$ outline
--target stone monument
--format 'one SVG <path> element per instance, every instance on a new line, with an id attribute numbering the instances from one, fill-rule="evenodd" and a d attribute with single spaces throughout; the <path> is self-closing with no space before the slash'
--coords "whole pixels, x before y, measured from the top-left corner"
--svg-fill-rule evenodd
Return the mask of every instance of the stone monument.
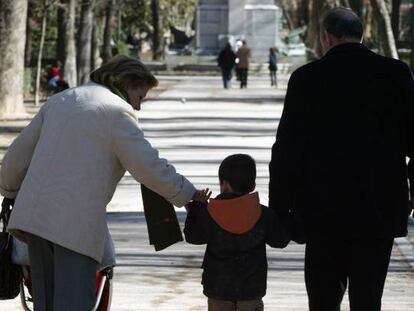
<path id="1" fill-rule="evenodd" d="M 200 0 L 197 9 L 197 17 L 196 46 L 200 53 L 209 54 L 217 54 L 220 49 L 229 41 L 233 44 L 238 39 L 245 39 L 252 50 L 252 57 L 257 61 L 266 59 L 269 47 L 275 47 L 279 45 L 279 31 L 281 14 L 279 8 L 274 4 L 274 0 Z"/>

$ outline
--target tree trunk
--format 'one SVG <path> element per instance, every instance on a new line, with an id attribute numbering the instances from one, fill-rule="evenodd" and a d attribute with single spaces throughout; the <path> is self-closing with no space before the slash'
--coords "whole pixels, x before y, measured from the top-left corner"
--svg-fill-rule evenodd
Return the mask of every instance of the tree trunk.
<path id="1" fill-rule="evenodd" d="M 65 14 L 66 15 L 64 27 L 64 34 L 62 34 L 62 38 L 58 39 L 61 41 L 64 48 L 62 63 L 62 75 L 64 80 L 68 83 L 71 88 L 77 85 L 76 53 L 75 34 L 75 26 L 76 4 L 77 0 L 63 0 L 62 2 L 64 6 Z"/>
<path id="2" fill-rule="evenodd" d="M 397 59 L 399 58 L 397 51 L 394 37 L 392 29 L 390 15 L 386 4 L 384 0 L 371 0 L 372 7 L 375 19 L 378 26 L 379 39 L 384 55 L 390 57 Z"/>
<path id="3" fill-rule="evenodd" d="M 399 39 L 400 27 L 400 10 L 401 0 L 392 0 L 392 7 L 391 18 L 391 22 L 394 38 L 396 42 L 397 43 Z"/>
<path id="4" fill-rule="evenodd" d="M 298 15 L 297 5 L 297 1 L 280 0 L 279 3 L 275 0 L 275 4 L 280 6 L 281 7 L 284 18 L 286 19 L 289 30 L 291 30 L 297 27 L 297 18 L 299 14 Z"/>
<path id="5" fill-rule="evenodd" d="M 40 84 L 42 65 L 41 63 L 45 38 L 47 21 L 47 18 L 49 6 L 49 0 L 44 0 L 43 5 L 43 13 L 41 31 L 41 36 L 40 40 L 39 47 L 37 62 L 36 74 L 35 87 L 35 105 L 38 106 L 40 102 L 40 98 L 39 94 L 40 90 Z"/>
<path id="6" fill-rule="evenodd" d="M 98 22 L 96 17 L 93 22 L 92 36 L 91 47 L 91 68 L 90 70 L 92 71 L 99 67 L 100 63 L 99 41 L 99 27 Z"/>
<path id="7" fill-rule="evenodd" d="M 363 18 L 363 24 L 365 25 L 364 34 L 364 41 L 372 41 L 374 36 L 373 34 L 374 32 L 374 20 L 373 16 L 372 7 L 370 4 L 370 0 L 363 0 L 365 10 Z"/>
<path id="8" fill-rule="evenodd" d="M 65 56 L 66 28 L 68 15 L 67 17 L 67 8 L 62 5 L 63 6 L 59 6 L 57 14 L 57 31 L 56 52 L 56 60 L 58 60 L 62 65 L 64 62 Z"/>
<path id="9" fill-rule="evenodd" d="M 24 61 L 25 67 L 29 67 L 31 65 L 32 57 L 32 31 L 31 27 L 32 11 L 32 6 L 33 6 L 31 2 L 29 2 L 28 7 L 26 22 L 26 33 L 25 52 Z"/>
<path id="10" fill-rule="evenodd" d="M 344 4 L 342 3 L 348 0 L 324 0 L 324 8 L 329 9 L 327 8 L 340 7 L 342 5 Z M 323 10 L 322 13 L 324 12 Z"/>
<path id="11" fill-rule="evenodd" d="M 282 10 L 284 18 L 286 19 L 289 30 L 293 30 L 295 28 L 292 18 L 290 14 L 290 13 L 291 12 L 286 9 L 282 7 Z"/>
<path id="12" fill-rule="evenodd" d="M 153 25 L 153 37 L 152 44 L 153 60 L 159 60 L 163 59 L 164 55 L 163 41 L 162 26 L 162 22 L 160 14 L 160 9 L 159 0 L 151 0 L 152 23 Z"/>
<path id="13" fill-rule="evenodd" d="M 117 37 L 116 41 L 118 42 L 121 41 L 122 24 L 122 17 L 121 10 L 118 6 L 117 13 Z"/>
<path id="14" fill-rule="evenodd" d="M 350 8 L 362 19 L 363 19 L 363 15 L 364 1 L 362 0 L 349 0 Z"/>
<path id="15" fill-rule="evenodd" d="M 320 31 L 320 15 L 323 8 L 323 0 L 311 0 L 309 16 L 309 24 L 307 36 L 307 44 L 311 51 L 313 55 L 309 55 L 310 58 L 317 58 L 322 56 L 322 49 L 321 44 L 319 39 Z"/>
<path id="16" fill-rule="evenodd" d="M 103 63 L 105 63 L 109 61 L 112 57 L 112 44 L 111 46 L 112 37 L 113 21 L 114 15 L 115 0 L 108 0 L 108 5 L 106 11 L 104 36 L 103 49 Z"/>
<path id="17" fill-rule="evenodd" d="M 24 52 L 26 28 L 26 21 L 28 0 L 0 0 L 0 118 L 7 118 L 14 117 L 25 113 L 23 102 L 23 88 L 24 66 Z"/>
<path id="18" fill-rule="evenodd" d="M 81 7 L 81 12 L 78 42 L 78 83 L 81 84 L 86 83 L 89 79 L 89 75 L 91 67 L 91 45 L 92 39 L 93 17 L 93 9 L 95 4 L 95 0 L 82 0 Z"/>
<path id="19" fill-rule="evenodd" d="M 309 20 L 310 14 L 309 9 L 310 7 L 308 3 L 308 0 L 300 0 L 299 3 L 299 26 L 309 25 Z"/>

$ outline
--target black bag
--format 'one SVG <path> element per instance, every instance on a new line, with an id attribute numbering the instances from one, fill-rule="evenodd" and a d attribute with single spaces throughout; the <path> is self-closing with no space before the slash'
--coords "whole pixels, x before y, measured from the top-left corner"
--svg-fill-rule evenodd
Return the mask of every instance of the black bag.
<path id="1" fill-rule="evenodd" d="M 0 300 L 14 299 L 20 292 L 21 272 L 20 266 L 13 264 L 11 259 L 12 255 L 12 246 L 13 240 L 10 234 L 6 230 L 11 210 L 14 200 L 12 199 L 4 198 L 2 204 L 2 208 L 0 216 L 0 219 L 3 223 L 3 228 L 0 234 Z"/>

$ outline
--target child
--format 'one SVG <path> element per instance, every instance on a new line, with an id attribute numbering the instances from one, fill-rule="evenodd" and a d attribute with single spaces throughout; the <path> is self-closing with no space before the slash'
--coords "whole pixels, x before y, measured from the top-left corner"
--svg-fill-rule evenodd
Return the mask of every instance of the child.
<path id="1" fill-rule="evenodd" d="M 277 88 L 277 76 L 276 74 L 278 69 L 277 64 L 277 54 L 276 56 L 277 49 L 273 48 L 270 48 L 269 51 L 269 68 L 271 80 L 271 86 L 276 86 Z"/>
<path id="2" fill-rule="evenodd" d="M 289 242 L 289 234 L 282 226 L 275 213 L 266 207 L 260 204 L 257 192 L 251 193 L 255 188 L 256 169 L 255 162 L 248 154 L 234 154 L 224 159 L 219 168 L 220 194 L 208 203 L 191 202 L 187 207 L 188 212 L 184 232 L 186 241 L 193 244 L 207 244 L 204 260 L 202 266 L 203 270 L 202 281 L 204 293 L 208 298 L 208 311 L 215 311 L 238 310 L 249 311 L 263 310 L 262 298 L 266 293 L 267 271 L 266 244 L 272 247 L 284 248 Z"/>

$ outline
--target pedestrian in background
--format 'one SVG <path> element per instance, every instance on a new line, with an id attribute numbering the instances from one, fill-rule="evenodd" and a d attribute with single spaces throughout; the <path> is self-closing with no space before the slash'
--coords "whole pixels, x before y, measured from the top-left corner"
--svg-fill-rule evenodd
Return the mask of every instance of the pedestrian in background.
<path id="1" fill-rule="evenodd" d="M 239 81 L 240 81 L 240 74 L 239 69 L 237 65 L 239 61 L 238 57 L 237 59 L 237 54 L 238 50 L 242 47 L 243 43 L 241 39 L 237 39 L 235 45 L 234 44 L 233 50 L 236 55 L 235 65 L 236 80 Z"/>
<path id="2" fill-rule="evenodd" d="M 61 74 L 61 68 L 60 70 L 61 65 L 59 61 L 55 60 L 50 67 L 47 72 L 47 78 L 46 76 L 48 88 L 55 93 L 57 93 L 68 88 L 70 88 L 69 87 L 68 83 L 64 80 Z"/>
<path id="3" fill-rule="evenodd" d="M 305 279 L 310 311 L 332 311 L 339 310 L 347 286 L 351 311 L 380 311 L 382 294 L 387 274 L 394 238 L 406 236 L 409 210 L 409 197 L 413 201 L 414 187 L 414 81 L 408 65 L 400 61 L 375 54 L 362 44 L 363 28 L 360 18 L 350 9 L 336 8 L 323 15 L 321 26 L 321 41 L 325 54 L 322 58 L 299 68 L 291 76 L 270 164 L 269 206 L 282 213 L 302 214 L 306 238 L 305 265 Z"/>
<path id="4" fill-rule="evenodd" d="M 236 54 L 236 55 L 238 59 L 237 68 L 239 72 L 240 84 L 240 88 L 247 88 L 248 73 L 249 65 L 249 59 L 251 55 L 250 50 L 247 45 L 247 41 L 243 40 L 242 42 L 243 44 L 239 49 Z"/>
<path id="5" fill-rule="evenodd" d="M 270 48 L 269 51 L 269 66 L 268 66 L 270 74 L 271 82 L 271 86 L 276 86 L 277 88 L 277 71 L 278 69 L 277 64 L 277 60 L 276 49 L 274 48 Z"/>
<path id="6" fill-rule="evenodd" d="M 226 89 L 230 87 L 230 82 L 232 77 L 232 73 L 235 63 L 236 56 L 231 47 L 230 43 L 226 43 L 225 47 L 220 51 L 218 58 L 218 64 L 221 70 L 223 82 L 223 87 Z"/>

